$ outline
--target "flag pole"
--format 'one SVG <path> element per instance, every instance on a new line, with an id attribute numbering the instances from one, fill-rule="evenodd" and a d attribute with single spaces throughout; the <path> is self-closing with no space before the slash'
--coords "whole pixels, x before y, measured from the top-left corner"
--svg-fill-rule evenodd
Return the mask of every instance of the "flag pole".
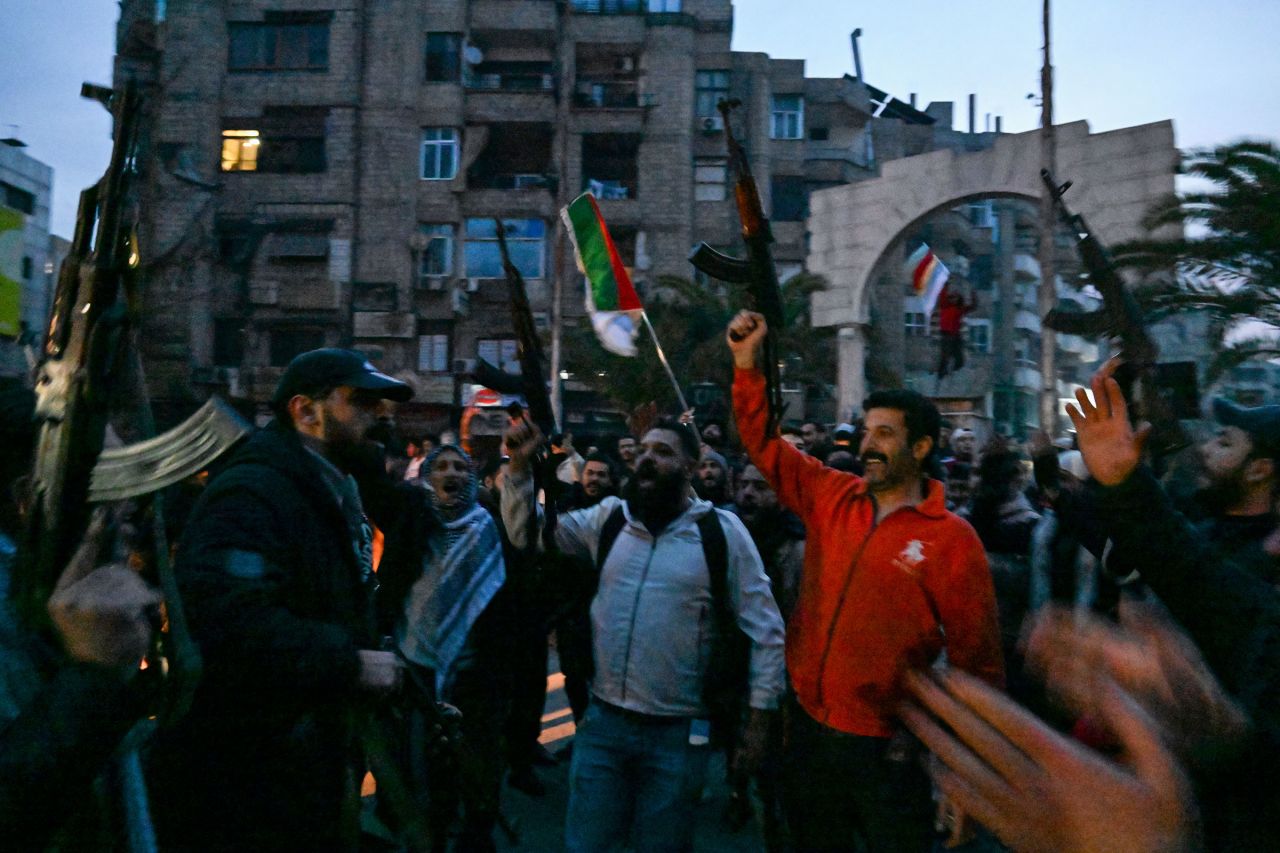
<path id="1" fill-rule="evenodd" d="M 645 311 L 641 311 L 642 320 L 653 342 L 659 359 L 672 385 L 678 400 L 682 413 L 689 411 L 689 407 L 667 359 L 654 329 Z"/>

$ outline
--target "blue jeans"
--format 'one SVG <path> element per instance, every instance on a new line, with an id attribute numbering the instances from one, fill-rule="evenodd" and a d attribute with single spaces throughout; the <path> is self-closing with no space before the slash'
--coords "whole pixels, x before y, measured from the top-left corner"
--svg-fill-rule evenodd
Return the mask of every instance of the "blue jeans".
<path id="1" fill-rule="evenodd" d="M 568 853 L 593 853 L 621 849 L 630 839 L 636 853 L 672 853 L 689 850 L 692 843 L 694 814 L 705 779 L 711 747 L 689 745 L 690 718 L 653 718 L 620 710 L 593 698 L 574 738 L 565 839 Z"/>

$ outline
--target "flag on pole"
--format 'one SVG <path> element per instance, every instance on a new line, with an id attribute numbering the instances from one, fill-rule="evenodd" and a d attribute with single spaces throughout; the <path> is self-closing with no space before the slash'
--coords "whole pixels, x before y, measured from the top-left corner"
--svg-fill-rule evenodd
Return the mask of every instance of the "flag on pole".
<path id="1" fill-rule="evenodd" d="M 638 352 L 635 341 L 643 308 L 624 264 L 610 236 L 594 196 L 585 192 L 562 210 L 561 215 L 574 248 L 577 266 L 586 279 L 586 307 L 597 336 L 604 347 L 615 354 L 634 357 Z"/>
<path id="2" fill-rule="evenodd" d="M 924 314 L 927 322 L 949 277 L 949 270 L 927 245 L 922 243 L 918 249 L 909 257 L 906 266 L 907 275 L 911 278 L 913 294 L 921 299 Z"/>

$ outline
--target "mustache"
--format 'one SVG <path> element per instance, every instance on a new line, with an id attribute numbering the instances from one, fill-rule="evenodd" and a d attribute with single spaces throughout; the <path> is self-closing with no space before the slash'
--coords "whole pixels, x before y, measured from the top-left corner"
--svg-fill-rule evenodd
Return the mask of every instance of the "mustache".
<path id="1" fill-rule="evenodd" d="M 637 475 L 656 476 L 657 474 L 657 468 L 656 464 L 647 460 L 638 465 L 635 472 Z"/>
<path id="2" fill-rule="evenodd" d="M 861 460 L 864 464 L 873 461 L 882 462 L 880 463 L 888 464 L 888 458 L 885 454 L 875 451 L 866 451 L 860 456 Z"/>

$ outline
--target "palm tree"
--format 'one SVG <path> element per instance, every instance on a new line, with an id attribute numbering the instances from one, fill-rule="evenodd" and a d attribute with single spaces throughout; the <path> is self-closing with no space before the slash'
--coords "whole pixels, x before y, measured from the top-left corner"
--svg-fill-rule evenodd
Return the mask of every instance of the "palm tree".
<path id="1" fill-rule="evenodd" d="M 734 314 L 748 303 L 745 287 L 716 283 L 708 288 L 680 276 L 658 276 L 645 299 L 646 309 L 678 380 L 686 390 L 692 383 L 711 382 L 728 394 L 732 380 L 732 365 L 724 339 L 725 328 Z M 579 327 L 565 330 L 565 367 L 624 412 L 654 400 L 663 411 L 674 412 L 677 407 L 675 396 L 649 340 L 639 340 L 639 356 L 630 358 L 613 355 L 600 346 L 585 319 Z M 785 324 L 779 335 L 779 351 L 787 356 L 786 380 L 807 384 L 833 381 L 835 365 L 831 330 L 811 328 L 809 321 L 809 294 L 827 287 L 823 277 L 802 272 L 790 278 L 782 287 Z"/>
<path id="2" fill-rule="evenodd" d="M 1212 188 L 1175 196 L 1155 208 L 1144 223 L 1152 230 L 1167 226 L 1181 226 L 1182 235 L 1172 239 L 1149 239 L 1130 242 L 1115 249 L 1116 262 L 1150 275 L 1135 294 L 1151 320 L 1188 312 L 1207 313 L 1213 322 L 1216 354 L 1208 369 L 1211 377 L 1252 357 L 1280 355 L 1280 149 L 1273 142 L 1245 141 L 1191 153 L 1184 159 L 1184 173 L 1211 183 Z M 1278 334 L 1259 333 L 1238 338 L 1241 321 L 1258 320 L 1276 329 Z M 1224 337 L 1235 330 L 1237 339 L 1227 343 Z"/>

